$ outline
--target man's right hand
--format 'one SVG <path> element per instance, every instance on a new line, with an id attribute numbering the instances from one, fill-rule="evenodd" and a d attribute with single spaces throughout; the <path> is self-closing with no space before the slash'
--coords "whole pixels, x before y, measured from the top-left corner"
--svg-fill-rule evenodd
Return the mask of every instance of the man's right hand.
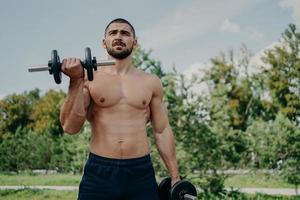
<path id="1" fill-rule="evenodd" d="M 62 63 L 62 67 L 61 68 L 63 73 L 70 77 L 72 79 L 76 79 L 83 78 L 84 76 L 84 69 L 81 63 L 80 59 L 76 58 L 65 58 L 67 59 L 63 59 Z"/>

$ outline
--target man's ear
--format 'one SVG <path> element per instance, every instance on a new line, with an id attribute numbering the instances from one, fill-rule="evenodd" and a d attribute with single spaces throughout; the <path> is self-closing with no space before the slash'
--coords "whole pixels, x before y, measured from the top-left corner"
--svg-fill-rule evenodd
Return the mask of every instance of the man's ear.
<path id="1" fill-rule="evenodd" d="M 107 47 L 105 39 L 102 40 L 102 45 L 105 50 Z"/>
<path id="2" fill-rule="evenodd" d="M 134 40 L 134 42 L 133 47 L 136 48 L 138 47 L 138 41 L 136 37 Z"/>

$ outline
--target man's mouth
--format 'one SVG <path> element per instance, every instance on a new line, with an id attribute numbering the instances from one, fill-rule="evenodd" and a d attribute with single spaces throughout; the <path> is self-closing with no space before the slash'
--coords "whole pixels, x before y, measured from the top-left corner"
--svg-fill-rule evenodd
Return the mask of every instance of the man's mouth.
<path id="1" fill-rule="evenodd" d="M 123 47 L 127 46 L 122 42 L 120 41 L 117 41 L 113 43 L 113 47 L 118 46 Z"/>

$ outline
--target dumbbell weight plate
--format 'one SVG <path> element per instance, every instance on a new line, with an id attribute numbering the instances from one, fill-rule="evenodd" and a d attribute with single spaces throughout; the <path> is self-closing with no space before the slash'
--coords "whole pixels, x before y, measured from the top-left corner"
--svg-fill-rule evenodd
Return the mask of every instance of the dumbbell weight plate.
<path id="1" fill-rule="evenodd" d="M 85 60 L 83 64 L 84 67 L 87 71 L 88 80 L 91 81 L 93 80 L 93 63 L 92 59 L 91 52 L 90 48 L 86 47 L 88 48 L 85 48 Z"/>
<path id="2" fill-rule="evenodd" d="M 178 182 L 174 184 L 175 185 L 171 188 L 170 195 L 170 200 L 184 200 L 184 195 L 187 194 L 194 196 L 197 196 L 197 192 L 196 189 L 193 184 L 188 181 L 184 180 L 182 180 Z"/>
<path id="3" fill-rule="evenodd" d="M 158 187 L 158 191 L 160 200 L 169 200 L 169 196 L 171 187 L 171 178 L 169 177 L 165 178 L 160 182 L 160 183 Z"/>
<path id="4" fill-rule="evenodd" d="M 61 66 L 60 59 L 58 55 L 57 50 L 52 50 L 51 55 L 51 61 L 49 61 L 48 66 L 49 66 L 49 70 L 50 74 L 53 74 L 54 79 L 57 84 L 60 84 L 61 82 Z"/>
<path id="5" fill-rule="evenodd" d="M 48 61 L 48 65 L 36 65 L 33 67 L 28 68 L 29 73 L 30 72 L 34 72 L 49 71 L 50 75 L 53 75 L 54 79 L 57 84 L 60 84 L 62 75 L 61 68 L 62 64 L 60 61 L 60 59 L 56 50 L 51 51 L 51 60 Z M 116 62 L 113 60 L 106 60 L 97 62 L 96 57 L 92 57 L 94 58 L 92 60 L 91 52 L 90 48 L 86 48 L 85 51 L 85 60 L 81 62 L 82 66 L 87 70 L 88 80 L 91 81 L 93 80 L 93 71 L 98 69 L 96 68 L 100 66 L 105 66 L 114 65 Z"/>

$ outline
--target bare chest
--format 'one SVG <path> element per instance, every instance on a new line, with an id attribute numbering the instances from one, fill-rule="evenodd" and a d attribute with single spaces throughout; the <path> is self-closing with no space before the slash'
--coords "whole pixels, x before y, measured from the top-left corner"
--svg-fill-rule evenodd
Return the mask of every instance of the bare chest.
<path id="1" fill-rule="evenodd" d="M 140 109 L 147 108 L 151 100 L 152 94 L 151 88 L 147 84 L 143 77 L 131 76 L 122 77 L 114 75 L 107 75 L 97 74 L 94 79 L 89 85 L 89 90 L 91 97 L 93 101 L 97 106 L 104 107 L 110 107 L 118 104 L 122 104 L 131 106 Z"/>

